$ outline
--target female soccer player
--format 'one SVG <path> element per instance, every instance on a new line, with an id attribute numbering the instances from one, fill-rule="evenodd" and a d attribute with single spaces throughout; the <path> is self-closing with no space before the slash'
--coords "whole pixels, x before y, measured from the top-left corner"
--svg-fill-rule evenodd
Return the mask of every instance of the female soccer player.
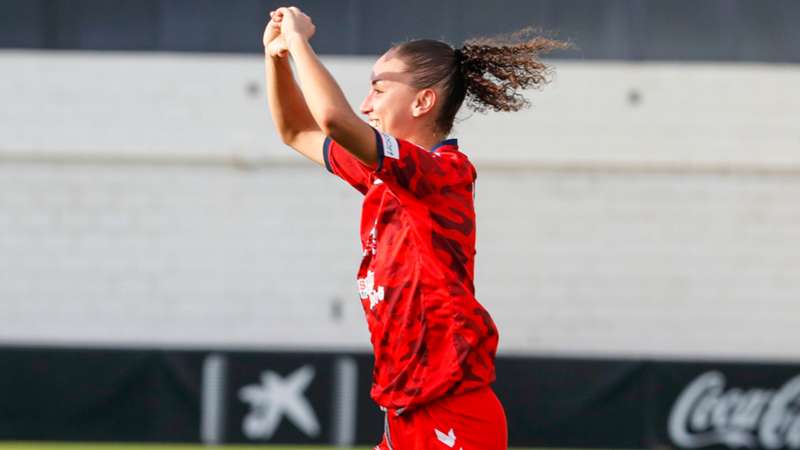
<path id="1" fill-rule="evenodd" d="M 264 36 L 268 101 L 272 116 L 283 142 L 338 176 L 365 195 L 360 230 L 364 258 L 358 271 L 358 289 L 369 327 L 375 358 L 371 396 L 386 413 L 384 436 L 379 450 L 504 450 L 508 441 L 504 410 L 490 387 L 495 377 L 494 360 L 499 335 L 490 316 L 474 296 L 473 277 L 475 246 L 474 183 L 477 173 L 454 139 L 448 139 L 456 114 L 465 99 L 474 110 L 516 111 L 527 104 L 518 90 L 545 84 L 546 67 L 536 59 L 538 54 L 567 45 L 540 37 L 511 44 L 500 44 L 491 40 L 469 40 L 460 50 L 435 40 L 416 40 L 397 45 L 380 57 L 372 68 L 371 87 L 360 108 L 368 123 L 357 117 L 337 84 L 308 44 L 316 29 L 309 17 L 293 6 L 272 11 Z M 287 58 L 292 56 L 300 84 L 296 83 Z"/>

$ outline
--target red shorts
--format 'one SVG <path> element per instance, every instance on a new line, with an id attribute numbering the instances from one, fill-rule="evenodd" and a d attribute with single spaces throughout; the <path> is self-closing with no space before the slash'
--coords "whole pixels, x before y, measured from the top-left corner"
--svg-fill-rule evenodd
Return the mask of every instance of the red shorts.
<path id="1" fill-rule="evenodd" d="M 397 415 L 391 412 L 387 413 L 383 440 L 374 450 L 507 450 L 507 427 L 504 409 L 489 386 L 452 397 L 446 397 L 408 412 Z"/>

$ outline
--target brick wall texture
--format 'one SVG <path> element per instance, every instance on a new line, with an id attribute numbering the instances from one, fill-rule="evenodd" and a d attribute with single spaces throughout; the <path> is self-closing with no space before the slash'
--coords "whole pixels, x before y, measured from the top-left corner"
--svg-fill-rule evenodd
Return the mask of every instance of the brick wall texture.
<path id="1" fill-rule="evenodd" d="M 0 259 L 0 344 L 336 349 L 370 348 L 354 279 L 360 255 L 358 236 L 360 193 L 279 143 L 265 106 L 262 60 L 249 56 L 159 55 L 26 52 L 0 52 L 0 99 Z M 476 207 L 478 216 L 477 295 L 498 322 L 504 354 L 600 355 L 788 359 L 800 358 L 800 197 L 800 95 L 796 95 L 800 67 L 775 65 L 633 64 L 556 62 L 556 78 L 543 92 L 532 92 L 533 107 L 517 114 L 462 114 L 453 134 L 478 168 Z M 371 59 L 326 57 L 326 62 L 356 108 L 367 88 Z"/>

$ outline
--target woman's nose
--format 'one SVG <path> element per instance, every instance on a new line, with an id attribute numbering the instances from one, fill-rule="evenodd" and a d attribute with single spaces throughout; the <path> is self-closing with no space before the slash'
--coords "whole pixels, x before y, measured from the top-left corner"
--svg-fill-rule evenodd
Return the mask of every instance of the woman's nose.
<path id="1" fill-rule="evenodd" d="M 372 109 L 370 96 L 368 95 L 362 102 L 360 106 L 360 111 L 364 114 L 368 114 Z"/>

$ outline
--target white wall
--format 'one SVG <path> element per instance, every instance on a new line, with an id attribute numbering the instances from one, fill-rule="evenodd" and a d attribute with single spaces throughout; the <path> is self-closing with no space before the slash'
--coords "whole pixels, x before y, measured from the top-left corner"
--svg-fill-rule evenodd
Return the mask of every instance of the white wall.
<path id="1" fill-rule="evenodd" d="M 0 52 L 0 318 L 0 343 L 253 347 L 369 348 L 353 279 L 360 254 L 357 233 L 360 194 L 280 144 L 271 126 L 263 97 L 262 63 L 258 57 L 157 54 Z M 501 333 L 501 353 L 736 357 L 798 360 L 800 351 L 800 139 L 799 66 L 626 64 L 557 62 L 557 81 L 532 96 L 534 108 L 516 114 L 475 115 L 455 127 L 462 147 L 479 168 L 477 294 L 497 320 Z M 366 91 L 371 60 L 356 58 L 324 58 L 356 107 Z"/>

